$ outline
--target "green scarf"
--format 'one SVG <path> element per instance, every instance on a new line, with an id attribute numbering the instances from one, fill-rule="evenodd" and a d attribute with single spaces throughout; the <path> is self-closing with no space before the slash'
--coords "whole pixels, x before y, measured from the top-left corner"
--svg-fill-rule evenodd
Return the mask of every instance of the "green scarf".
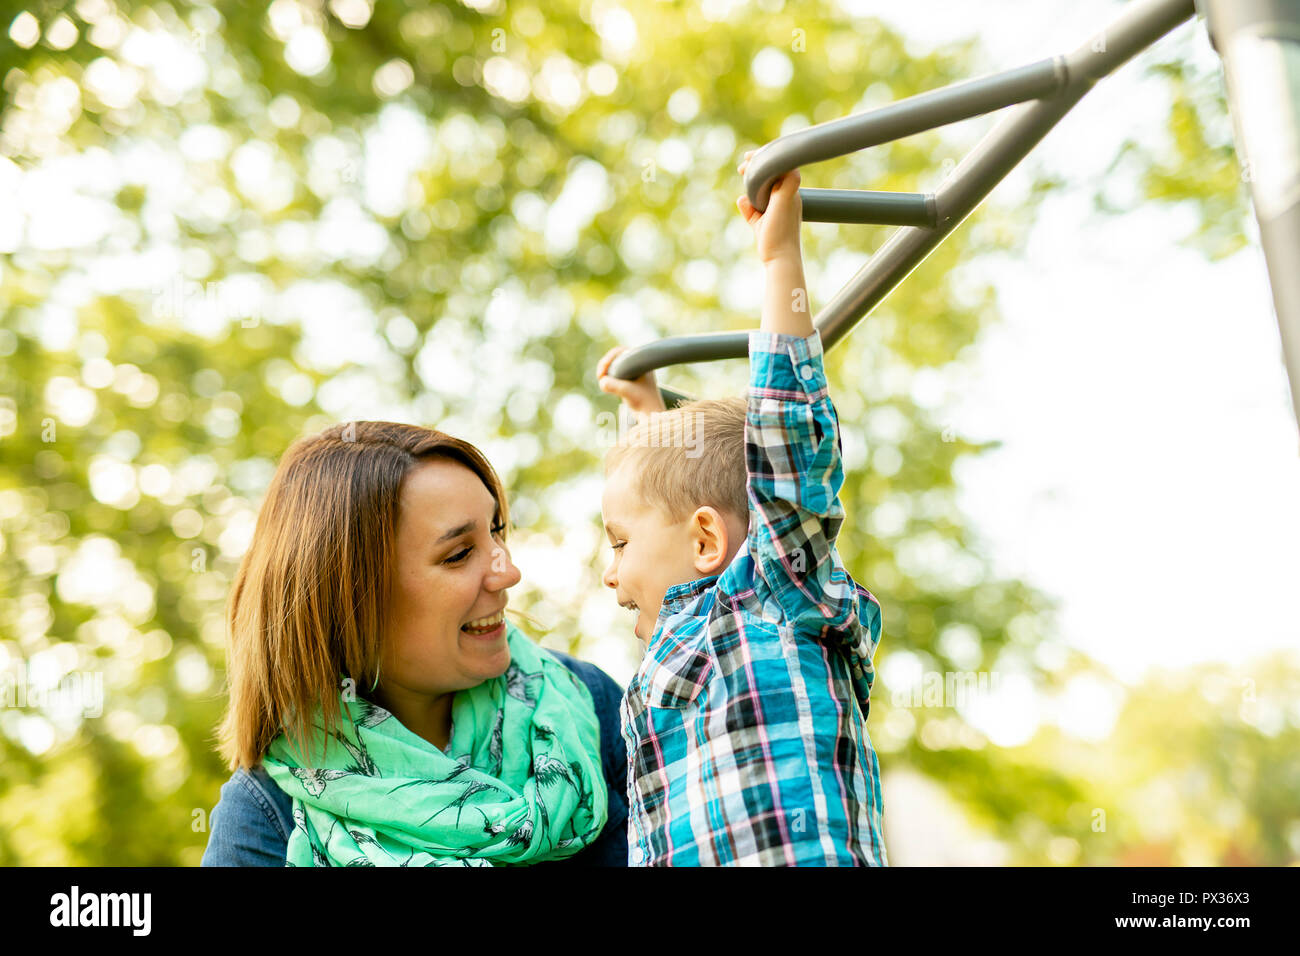
<path id="1" fill-rule="evenodd" d="M 607 820 L 607 790 L 600 763 L 600 727 L 590 692 L 569 669 L 506 622 L 512 661 L 504 675 L 454 695 L 452 706 L 452 736 L 445 753 L 406 728 L 390 712 L 370 702 L 341 695 L 343 721 L 326 740 L 326 758 L 308 769 L 300 766 L 282 733 L 272 743 L 263 764 L 276 784 L 293 798 L 294 828 L 288 841 L 287 866 L 415 866 L 521 864 L 571 856 L 596 839 Z M 319 711 L 314 726 L 313 756 L 319 754 L 324 731 Z"/>

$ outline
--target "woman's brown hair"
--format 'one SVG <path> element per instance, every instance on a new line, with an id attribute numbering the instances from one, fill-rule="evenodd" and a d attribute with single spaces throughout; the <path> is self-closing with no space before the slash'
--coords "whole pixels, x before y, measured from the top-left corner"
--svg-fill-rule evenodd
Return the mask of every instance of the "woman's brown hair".
<path id="1" fill-rule="evenodd" d="M 262 503 L 253 538 L 233 583 L 228 609 L 228 709 L 218 732 L 219 750 L 231 770 L 260 763 L 273 739 L 283 731 L 295 750 L 309 760 L 310 727 L 319 707 L 327 733 L 339 722 L 341 681 L 350 677 L 353 689 L 366 691 L 378 678 L 403 479 L 414 466 L 428 459 L 449 459 L 465 465 L 481 479 L 496 501 L 495 523 L 508 526 L 507 502 L 500 481 L 487 459 L 471 444 L 433 429 L 391 422 L 349 422 L 296 441 L 282 457 Z"/>

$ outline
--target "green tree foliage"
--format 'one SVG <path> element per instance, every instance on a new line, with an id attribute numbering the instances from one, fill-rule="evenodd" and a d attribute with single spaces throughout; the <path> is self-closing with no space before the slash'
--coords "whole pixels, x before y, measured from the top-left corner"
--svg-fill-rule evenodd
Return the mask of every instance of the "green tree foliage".
<path id="1" fill-rule="evenodd" d="M 1162 141 L 1158 147 L 1131 139 L 1124 144 L 1111 167 L 1111 173 L 1130 172 L 1136 176 L 1144 199 L 1166 205 L 1185 205 L 1195 212 L 1195 226 L 1183 240 L 1211 260 L 1226 258 L 1246 246 L 1251 210 L 1249 195 L 1250 166 L 1241 162 L 1234 145 L 1234 133 L 1227 106 L 1223 70 L 1218 59 L 1194 56 L 1198 49 L 1210 45 L 1202 21 L 1193 29 L 1184 29 L 1162 43 L 1163 58 L 1146 71 L 1151 80 L 1161 79 L 1167 84 L 1171 101 Z M 1122 215 L 1124 206 L 1113 203 L 1103 190 L 1097 195 L 1097 207 Z"/>
<path id="2" fill-rule="evenodd" d="M 1300 768 L 1293 756 L 1300 741 L 1300 717 L 1295 704 L 1300 672 L 1293 659 L 1279 653 L 1248 669 L 1219 667 L 1155 673 L 1129 694 L 1110 733 L 1100 741 L 1077 741 L 1053 729 L 1039 734 L 1028 745 L 1005 752 L 1003 757 L 1029 767 L 1067 766 L 1092 783 L 1076 803 L 1061 807 L 1059 816 L 1049 817 L 1038 808 L 1018 807 L 1021 825 L 1040 834 L 1039 846 L 1020 846 L 1015 862 L 1078 862 L 1142 866 L 1289 865 L 1300 856 L 1300 819 L 1295 798 L 1300 791 Z M 1040 824 L 1044 819 L 1060 820 L 1053 838 Z"/>

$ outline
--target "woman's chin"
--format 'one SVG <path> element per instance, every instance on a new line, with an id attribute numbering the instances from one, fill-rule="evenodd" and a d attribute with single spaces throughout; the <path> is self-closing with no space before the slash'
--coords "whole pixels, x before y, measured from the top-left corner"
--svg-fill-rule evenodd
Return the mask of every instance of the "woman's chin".
<path id="1" fill-rule="evenodd" d="M 493 638 L 467 635 L 462 631 L 461 650 L 468 662 L 473 668 L 474 673 L 482 675 L 482 679 L 486 680 L 501 676 L 509 666 L 511 658 L 510 650 L 503 626 L 500 636 Z"/>

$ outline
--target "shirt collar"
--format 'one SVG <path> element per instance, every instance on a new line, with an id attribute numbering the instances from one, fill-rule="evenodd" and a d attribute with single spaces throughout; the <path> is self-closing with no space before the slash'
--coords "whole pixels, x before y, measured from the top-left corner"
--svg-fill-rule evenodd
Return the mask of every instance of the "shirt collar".
<path id="1" fill-rule="evenodd" d="M 661 614 L 666 613 L 673 614 L 678 612 L 694 599 L 714 585 L 720 576 L 716 574 L 681 584 L 671 586 L 665 593 L 662 605 Z"/>

